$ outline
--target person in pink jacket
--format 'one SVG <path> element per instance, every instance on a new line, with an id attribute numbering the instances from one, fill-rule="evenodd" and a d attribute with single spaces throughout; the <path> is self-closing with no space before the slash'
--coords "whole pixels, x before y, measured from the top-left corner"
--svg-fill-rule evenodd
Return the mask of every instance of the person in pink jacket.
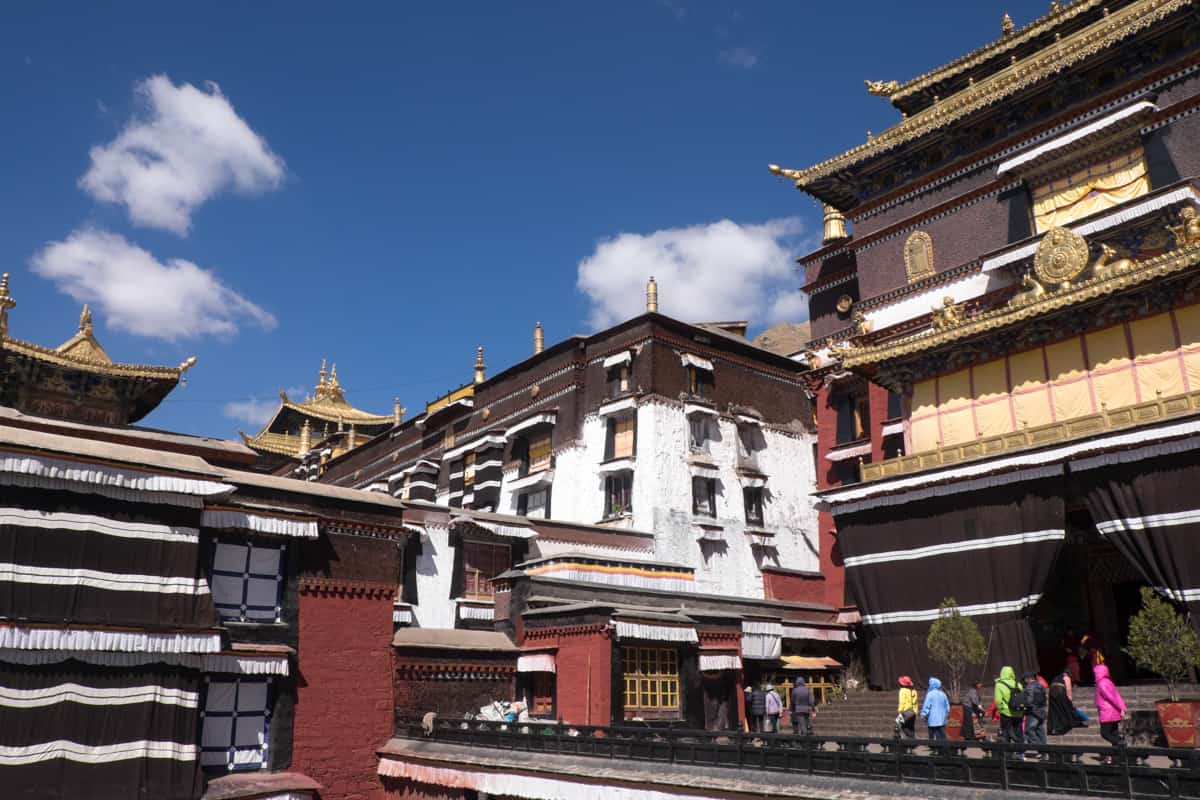
<path id="1" fill-rule="evenodd" d="M 1095 682 L 1095 701 L 1100 721 L 1100 732 L 1102 737 L 1115 747 L 1124 747 L 1124 740 L 1120 728 L 1120 721 L 1126 717 L 1127 711 L 1125 702 L 1111 679 L 1108 666 L 1104 664 L 1097 664 L 1093 671 Z"/>

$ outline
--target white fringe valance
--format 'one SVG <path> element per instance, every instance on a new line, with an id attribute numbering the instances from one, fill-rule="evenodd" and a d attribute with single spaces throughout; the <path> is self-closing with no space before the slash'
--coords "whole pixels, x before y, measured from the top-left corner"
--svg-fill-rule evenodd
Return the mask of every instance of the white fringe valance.
<path id="1" fill-rule="evenodd" d="M 699 669 L 702 671 L 710 671 L 733 670 L 742 669 L 742 662 L 740 657 L 735 654 L 707 654 L 701 653 L 699 657 Z"/>
<path id="2" fill-rule="evenodd" d="M 602 417 L 606 417 L 636 409 L 637 402 L 635 397 L 631 396 L 619 399 L 601 405 L 597 411 L 598 416 Z"/>
<path id="3" fill-rule="evenodd" d="M 262 514 L 224 509 L 206 509 L 202 514 L 201 527 L 217 529 L 237 529 L 266 534 L 314 539 L 319 538 L 319 529 L 317 521 L 271 516 Z"/>
<path id="4" fill-rule="evenodd" d="M 1147 101 L 1140 101 L 1049 140 L 999 164 L 997 168 L 997 175 L 1001 176 L 1022 166 L 1088 138 L 1111 127 L 1124 119 L 1157 110 L 1157 105 Z"/>
<path id="5" fill-rule="evenodd" d="M 137 492 L 154 492 L 209 497 L 231 493 L 236 487 L 216 481 L 162 475 L 108 466 L 97 465 L 41 456 L 8 453 L 0 455 L 0 473 L 7 475 L 25 475 L 51 480 L 129 490 Z"/>
<path id="6" fill-rule="evenodd" d="M 604 359 L 602 363 L 603 368 L 607 370 L 622 365 L 631 363 L 632 355 L 630 351 L 626 350 Z"/>
<path id="7" fill-rule="evenodd" d="M 828 641 L 850 642 L 849 632 L 845 630 L 817 628 L 805 626 L 796 626 L 784 625 L 783 638 L 790 639 Z"/>
<path id="8" fill-rule="evenodd" d="M 711 372 L 714 370 L 712 361 L 690 353 L 681 353 L 681 362 L 683 366 Z"/>
<path id="9" fill-rule="evenodd" d="M 1005 460 L 998 462 L 974 464 L 943 472 L 916 476 L 880 485 L 872 484 L 852 490 L 841 491 L 824 496 L 820 501 L 834 507 L 835 513 L 844 514 L 872 508 L 898 505 L 939 496 L 970 492 L 1019 482 L 1063 475 L 1063 464 L 1055 464 L 992 474 L 988 473 L 1016 464 L 1045 463 L 1045 456 L 1031 456 Z M 977 475 L 984 476 L 969 480 L 954 480 Z M 944 483 L 930 483 L 934 481 L 948 481 Z M 913 491 L 903 491 L 911 487 Z"/>
<path id="10" fill-rule="evenodd" d="M 136 631 L 118 631 L 53 628 L 36 628 L 14 625 L 0 625 L 0 649 L 35 650 L 59 650 L 163 653 L 215 653 L 221 649 L 220 635 L 215 633 L 152 633 Z"/>
<path id="11" fill-rule="evenodd" d="M 690 416 L 696 414 L 705 415 L 715 417 L 719 417 L 719 412 L 714 408 L 706 405 L 695 403 L 689 403 L 685 402 L 683 408 L 685 415 Z"/>
<path id="12" fill-rule="evenodd" d="M 99 666 L 126 667 L 160 664 L 190 668 L 212 673 L 287 676 L 289 672 L 289 659 L 285 656 L 250 656 L 243 654 L 218 653 L 198 655 L 185 654 L 47 650 L 0 649 L 0 662 L 33 666 L 61 663 L 70 659 Z"/>
<path id="13" fill-rule="evenodd" d="M 833 449 L 826 455 L 826 459 L 833 462 L 838 462 L 858 457 L 867 456 L 871 454 L 871 443 L 867 443 L 846 447 L 838 447 Z"/>
<path id="14" fill-rule="evenodd" d="M 74 481 L 24 474 L 0 472 L 0 485 L 37 489 L 43 489 L 92 494 L 119 501 L 155 505 L 166 505 L 196 509 L 202 508 L 205 500 L 200 496 L 161 492 L 154 492 L 110 486 L 78 483 Z"/>
<path id="15" fill-rule="evenodd" d="M 556 659 L 554 653 L 533 653 L 518 656 L 517 667 L 517 672 L 541 672 L 556 673 Z"/>
<path id="16" fill-rule="evenodd" d="M 557 412 L 543 412 L 529 417 L 516 423 L 508 428 L 505 432 L 506 439 L 511 439 L 518 433 L 536 426 L 544 424 L 554 425 L 557 418 Z"/>
<path id="17" fill-rule="evenodd" d="M 451 518 L 451 527 L 462 526 L 473 526 L 478 527 L 500 536 L 525 539 L 534 538 L 537 533 L 532 527 L 506 524 L 490 520 L 485 520 L 465 515 L 461 515 Z"/>
<path id="18" fill-rule="evenodd" d="M 638 786 L 607 785 L 579 780 L 548 778 L 522 774 L 512 769 L 497 771 L 460 769 L 430 766 L 424 763 L 412 763 L 395 754 L 383 753 L 377 771 L 380 776 L 426 784 L 439 787 L 464 789 L 497 797 L 514 797 L 529 800 L 680 800 L 679 791 L 659 791 Z M 689 793 L 685 795 L 690 800 L 718 800 L 715 796 Z"/>
<path id="19" fill-rule="evenodd" d="M 696 591 L 695 581 L 691 578 L 665 577 L 656 577 L 652 574 L 625 573 L 566 568 L 556 570 L 552 564 L 538 570 L 537 574 L 541 577 L 630 588 L 638 588 L 691 593 Z"/>
<path id="20" fill-rule="evenodd" d="M 742 633 L 748 633 L 781 636 L 783 632 L 783 626 L 782 622 L 762 621 L 746 620 L 741 623 Z"/>
<path id="21" fill-rule="evenodd" d="M 1200 448 L 1200 436 L 1170 441 L 1160 442 L 1132 449 L 1116 451 L 1069 462 L 1069 467 L 1072 472 L 1082 472 L 1106 466 L 1129 463 L 1159 456 L 1176 454 Z M 1120 442 L 1109 440 L 1109 446 L 1145 441 L 1148 437 L 1146 432 L 1123 435 Z M 1186 426 L 1178 426 L 1184 435 L 1200 432 L 1200 425 L 1193 423 Z"/>
<path id="22" fill-rule="evenodd" d="M 746 473 L 738 473 L 739 484 L 746 488 L 762 488 L 766 486 L 768 478 L 762 475 L 754 475 Z"/>
<path id="23" fill-rule="evenodd" d="M 884 423 L 881 427 L 881 435 L 884 436 L 904 434 L 904 422 L 902 421 Z"/>
<path id="24" fill-rule="evenodd" d="M 617 639 L 635 639 L 657 641 L 680 642 L 698 642 L 698 637 L 694 627 L 660 625 L 617 620 L 615 624 Z"/>
<path id="25" fill-rule="evenodd" d="M 459 604 L 458 609 L 460 619 L 469 620 L 490 621 L 494 621 L 494 607 L 488 606 L 475 606 L 463 604 Z"/>
<path id="26" fill-rule="evenodd" d="M 413 614 L 411 608 L 401 608 L 393 607 L 393 622 L 401 624 L 411 624 L 413 621 Z"/>

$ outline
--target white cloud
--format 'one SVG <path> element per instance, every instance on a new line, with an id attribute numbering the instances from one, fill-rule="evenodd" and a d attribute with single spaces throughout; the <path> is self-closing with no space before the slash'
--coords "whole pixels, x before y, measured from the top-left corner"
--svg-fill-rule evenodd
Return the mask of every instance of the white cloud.
<path id="1" fill-rule="evenodd" d="M 802 225 L 797 218 L 783 218 L 760 224 L 743 225 L 728 220 L 643 234 L 623 233 L 598 243 L 593 253 L 579 263 L 577 285 L 591 300 L 590 324 L 600 329 L 642 313 L 645 308 L 645 283 L 652 274 L 659 285 L 659 306 L 661 313 L 688 321 L 749 320 L 752 325 L 780 321 L 799 321 L 805 315 L 803 306 L 794 296 L 800 279 L 793 259 L 801 244 Z"/>
<path id="2" fill-rule="evenodd" d="M 212 196 L 229 188 L 249 194 L 277 188 L 284 176 L 284 162 L 236 112 L 215 83 L 207 83 L 205 92 L 190 84 L 175 85 L 163 74 L 141 81 L 134 90 L 146 103 L 145 115 L 134 118 L 113 142 L 90 149 L 91 165 L 78 184 L 98 201 L 124 205 L 133 223 L 186 235 L 190 227 L 192 212 Z"/>
<path id="3" fill-rule="evenodd" d="M 718 54 L 721 61 L 727 65 L 747 70 L 752 69 L 759 65 L 763 59 L 760 51 L 746 47 L 735 47 L 720 50 Z"/>
<path id="4" fill-rule="evenodd" d="M 36 273 L 55 282 L 59 289 L 78 301 L 91 303 L 103 314 L 109 326 L 135 334 L 173 341 L 208 334 L 230 335 L 237 332 L 239 323 L 249 322 L 269 330 L 278 324 L 273 315 L 226 286 L 210 271 L 184 259 L 171 259 L 161 263 L 149 252 L 112 233 L 90 228 L 75 230 L 63 241 L 51 242 L 31 259 L 31 266 Z"/>
<path id="5" fill-rule="evenodd" d="M 245 399 L 227 402 L 223 407 L 223 413 L 226 417 L 243 422 L 257 430 L 265 426 L 274 414 L 280 403 L 278 397 L 270 398 L 261 398 L 256 395 Z M 289 397 L 300 397 L 304 395 L 305 391 L 304 387 L 295 387 L 285 390 Z"/>
<path id="6" fill-rule="evenodd" d="M 802 322 L 808 320 L 808 296 L 798 288 L 778 292 L 771 298 L 766 314 L 766 320 L 769 325 L 781 322 Z"/>

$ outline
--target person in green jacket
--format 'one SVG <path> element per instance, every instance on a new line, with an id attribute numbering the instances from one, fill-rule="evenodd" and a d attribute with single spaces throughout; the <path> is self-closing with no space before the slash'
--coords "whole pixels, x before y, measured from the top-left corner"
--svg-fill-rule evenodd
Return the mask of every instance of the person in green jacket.
<path id="1" fill-rule="evenodd" d="M 1000 716 L 1000 734 L 999 741 L 1004 742 L 1017 743 L 1021 741 L 1021 715 L 1015 712 L 1010 706 L 1013 696 L 1018 692 L 1015 671 L 1012 666 L 1003 666 L 1000 675 L 995 684 L 994 698 L 997 711 Z"/>

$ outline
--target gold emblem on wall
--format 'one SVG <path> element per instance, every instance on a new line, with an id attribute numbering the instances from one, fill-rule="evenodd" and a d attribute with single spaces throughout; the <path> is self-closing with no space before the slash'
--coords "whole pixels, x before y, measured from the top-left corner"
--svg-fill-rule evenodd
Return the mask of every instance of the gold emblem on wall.
<path id="1" fill-rule="evenodd" d="M 935 274 L 933 245 L 931 236 L 927 232 L 917 231 L 908 237 L 904 246 L 904 254 L 905 266 L 909 284 Z"/>
<path id="2" fill-rule="evenodd" d="M 837 299 L 836 306 L 837 312 L 842 315 L 849 313 L 854 301 L 850 294 L 843 294 Z"/>
<path id="3" fill-rule="evenodd" d="M 1038 279 L 1044 284 L 1052 284 L 1066 287 L 1082 273 L 1088 264 L 1089 248 L 1082 236 L 1065 228 L 1053 228 L 1045 234 L 1036 251 L 1034 261 L 1034 270 Z"/>

